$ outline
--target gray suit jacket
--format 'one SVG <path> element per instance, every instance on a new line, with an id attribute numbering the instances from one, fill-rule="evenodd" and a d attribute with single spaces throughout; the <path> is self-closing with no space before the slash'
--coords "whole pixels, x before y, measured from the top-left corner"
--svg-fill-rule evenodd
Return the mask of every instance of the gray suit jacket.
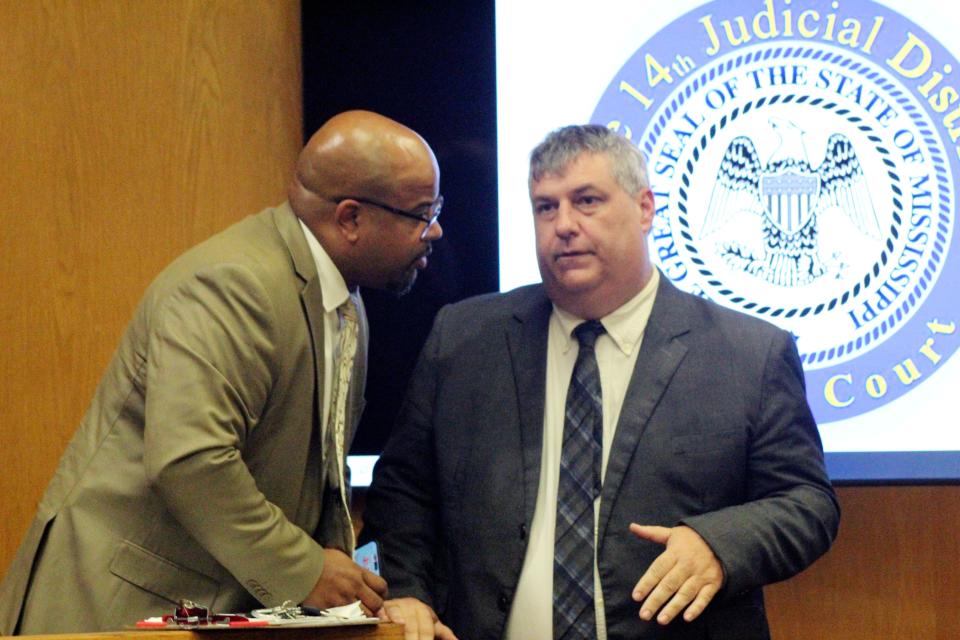
<path id="1" fill-rule="evenodd" d="M 681 292 L 662 278 L 618 424 L 603 485 L 599 527 L 598 561 L 610 638 L 766 638 L 768 633 L 760 586 L 795 575 L 827 550 L 838 529 L 839 512 L 832 487 L 826 476 L 818 433 L 805 399 L 802 368 L 791 336 L 777 328 Z M 412 595 L 430 603 L 463 640 L 501 638 L 521 569 L 537 497 L 542 440 L 548 322 L 552 306 L 539 285 L 507 293 L 477 298 L 441 310 L 414 374 L 399 422 L 378 464 L 365 513 L 364 537 L 378 538 L 384 551 L 384 568 L 393 596 Z M 691 624 L 679 621 L 664 628 L 640 621 L 631 589 L 663 547 L 636 538 L 627 530 L 630 522 L 671 526 L 684 523 L 698 531 L 714 550 L 725 570 L 726 586 L 700 619 Z"/>
<path id="2" fill-rule="evenodd" d="M 347 548 L 352 531 L 343 527 L 343 511 L 335 491 L 325 486 L 326 467 L 337 464 L 333 456 L 323 455 L 318 416 L 322 415 L 323 363 L 323 311 L 317 270 L 298 221 L 287 203 L 246 219 L 188 251 L 165 269 L 147 290 L 97 390 L 91 406 L 63 456 L 0 591 L 0 632 L 11 633 L 20 618 L 21 633 L 52 633 L 118 629 L 146 616 L 170 613 L 178 598 L 188 598 L 219 611 L 237 611 L 306 597 L 324 567 L 321 545 Z M 367 331 L 361 308 L 361 334 L 347 426 L 348 445 L 362 406 Z"/>

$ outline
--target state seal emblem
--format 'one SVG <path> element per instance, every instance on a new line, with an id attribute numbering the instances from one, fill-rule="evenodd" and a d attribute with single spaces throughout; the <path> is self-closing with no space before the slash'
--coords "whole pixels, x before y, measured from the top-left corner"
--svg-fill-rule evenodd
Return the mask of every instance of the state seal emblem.
<path id="1" fill-rule="evenodd" d="M 806 373 L 810 403 L 821 425 L 864 414 L 910 393 L 932 376 L 957 350 L 959 252 L 955 233 L 960 155 L 960 67 L 954 57 L 921 27 L 881 4 L 867 0 L 823 2 L 795 0 L 736 3 L 717 0 L 707 3 L 672 22 L 639 48 L 614 76 L 596 106 L 592 121 L 609 125 L 637 144 L 647 157 L 657 213 L 650 237 L 650 251 L 663 273 L 683 289 L 777 324 L 794 333 Z"/>

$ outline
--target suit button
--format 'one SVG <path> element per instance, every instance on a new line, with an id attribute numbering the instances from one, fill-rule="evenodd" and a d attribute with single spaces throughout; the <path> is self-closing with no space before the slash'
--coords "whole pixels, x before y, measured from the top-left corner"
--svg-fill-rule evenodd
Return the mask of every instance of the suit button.
<path id="1" fill-rule="evenodd" d="M 509 608 L 510 603 L 509 598 L 505 595 L 501 595 L 498 599 L 498 608 L 503 612 L 507 612 Z"/>
<path id="2" fill-rule="evenodd" d="M 522 523 L 519 528 L 520 538 L 521 542 L 522 541 L 526 540 L 527 534 L 527 528 L 525 523 Z"/>

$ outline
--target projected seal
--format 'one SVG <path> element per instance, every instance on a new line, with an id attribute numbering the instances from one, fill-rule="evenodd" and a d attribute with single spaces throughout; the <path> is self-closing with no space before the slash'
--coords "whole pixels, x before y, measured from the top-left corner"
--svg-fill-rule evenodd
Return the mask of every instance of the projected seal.
<path id="1" fill-rule="evenodd" d="M 953 249 L 960 146 L 960 94 L 952 75 L 960 64 L 924 30 L 888 8 L 866 0 L 828 3 L 768 0 L 757 13 L 738 13 L 742 3 L 710 2 L 675 21 L 638 49 L 610 82 L 591 119 L 610 126 L 637 143 L 647 156 L 658 211 L 650 239 L 652 253 L 661 270 L 681 288 L 778 324 L 795 334 L 807 376 L 811 404 L 821 424 L 867 412 L 912 391 L 957 351 L 958 250 Z"/>

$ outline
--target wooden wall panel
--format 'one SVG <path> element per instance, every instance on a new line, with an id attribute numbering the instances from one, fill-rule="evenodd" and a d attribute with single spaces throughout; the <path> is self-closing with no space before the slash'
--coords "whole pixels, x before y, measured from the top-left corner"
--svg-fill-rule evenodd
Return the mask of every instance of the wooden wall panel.
<path id="1" fill-rule="evenodd" d="M 0 1 L 0 277 L 0 495 L 4 496 L 0 529 L 0 571 L 5 571 L 60 455 L 85 410 L 95 386 L 140 295 L 153 276 L 178 253 L 238 219 L 284 199 L 284 188 L 302 141 L 299 3 L 295 0 L 171 0 L 143 2 L 137 0 L 7 1 Z"/>
<path id="2" fill-rule="evenodd" d="M 844 487 L 839 489 L 842 514 L 840 534 L 832 550 L 806 571 L 791 580 L 766 588 L 768 612 L 775 638 L 794 640 L 816 640 L 827 638 L 850 640 L 872 640 L 890 638 L 926 640 L 954 640 L 960 637 L 960 535 L 956 532 L 960 518 L 960 486 L 905 486 L 901 487 Z"/>

